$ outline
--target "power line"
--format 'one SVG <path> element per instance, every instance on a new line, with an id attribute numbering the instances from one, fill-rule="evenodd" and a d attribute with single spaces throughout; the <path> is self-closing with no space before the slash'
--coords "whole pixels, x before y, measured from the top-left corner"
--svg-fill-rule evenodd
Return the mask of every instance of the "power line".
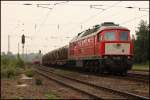
<path id="1" fill-rule="evenodd" d="M 106 7 L 111 7 L 112 5 L 105 5 L 105 4 L 68 4 L 66 6 L 69 5 L 69 6 L 86 6 L 87 8 L 88 6 L 92 8 L 93 7 L 94 8 L 94 7 L 103 7 L 106 6 Z M 149 9 L 149 8 L 145 8 L 145 7 L 135 7 L 135 6 L 113 6 L 113 7 L 120 7 L 120 8 L 141 8 L 141 9 Z M 40 5 L 55 5 L 55 4 L 40 4 Z M 62 2 L 62 3 L 65 3 L 65 2 Z M 61 3 L 58 3 L 58 4 L 61 4 Z M 97 10 L 98 8 L 96 8 Z M 91 7 L 91 6 L 93 6 Z M 66 2 L 67 2 L 67 1 Z M 68 2 L 69 2 L 69 1 Z M 57 4 L 57 3 L 56 4 Z"/>
<path id="2" fill-rule="evenodd" d="M 125 24 L 133 21 L 137 19 L 148 15 L 141 15 L 143 16 L 136 17 L 128 20 L 121 23 L 119 24 Z"/>
<path id="3" fill-rule="evenodd" d="M 53 8 L 48 8 L 51 9 L 47 12 L 49 13 L 47 13 L 45 18 L 41 24 L 42 27 L 43 25 L 46 21 L 47 20 L 50 13 L 50 10 L 52 10 L 54 7 L 55 6 L 59 4 L 67 3 L 69 1 L 65 1 L 65 2 L 54 3 L 53 6 L 54 4 Z M 37 5 L 42 5 L 43 4 L 39 4 Z M 48 4 L 51 5 L 53 4 Z M 44 8 L 46 8 L 45 6 Z M 44 5 L 45 5 L 45 4 L 44 3 Z M 42 7 L 43 6 L 41 6 L 41 7 Z M 39 31 L 39 30 L 38 29 L 38 31 Z"/>
<path id="4" fill-rule="evenodd" d="M 52 8 L 41 6 L 37 4 L 37 7 L 45 8 L 49 9 L 53 9 Z"/>
<path id="5" fill-rule="evenodd" d="M 90 8 L 99 9 L 104 10 L 106 9 L 100 8 L 98 6 L 98 8 L 92 5 L 90 5 Z"/>
<path id="6" fill-rule="evenodd" d="M 131 20 L 131 19 L 127 21 L 129 22 L 133 20 Z M 27 5 L 31 5 L 29 4 L 24 4 Z M 133 7 L 129 7 L 127 8 L 131 8 Z M 90 21 L 91 18 L 93 17 L 89 18 Z M 123 22 L 126 23 L 128 22 Z M 134 17 L 133 19 L 135 19 Z M 46 20 L 45 18 L 44 20 Z M 52 3 L 52 5 L 53 5 L 53 4 Z M 115 6 L 114 5 L 114 7 L 115 7 Z M 146 15 L 145 14 L 145 16 L 146 16 Z M 140 17 L 141 17 L 141 16 L 140 15 Z M 136 19 L 137 19 L 137 18 L 136 17 Z M 44 22 L 45 24 L 45 21 Z M 87 22 L 87 21 L 86 20 L 86 22 Z"/>
<path id="7" fill-rule="evenodd" d="M 84 21 L 79 24 L 82 24 L 86 22 L 90 20 L 88 19 L 92 19 L 96 17 L 98 17 L 96 16 L 107 10 L 111 8 L 115 5 L 119 4 L 121 1 L 120 1 L 116 3 L 115 2 L 112 6 L 111 4 L 111 7 L 109 7 L 102 11 L 97 13 L 97 14 L 94 15 L 90 17 Z"/>
<path id="8" fill-rule="evenodd" d="M 148 8 L 140 7 L 128 6 L 113 6 L 115 7 L 126 8 L 130 8 L 128 9 L 133 8 L 137 8 L 146 9 L 150 9 Z M 92 5 L 90 6 L 94 6 L 97 7 L 95 6 L 100 7 L 104 6 L 111 7 L 111 5 Z"/>
<path id="9" fill-rule="evenodd" d="M 47 13 L 45 18 L 41 24 L 40 23 L 39 30 L 37 30 L 37 32 L 40 31 L 40 27 L 43 26 L 43 25 L 46 21 L 50 13 L 51 9 L 47 12 Z"/>
<path id="10" fill-rule="evenodd" d="M 148 12 L 150 11 L 144 10 L 148 8 L 139 8 L 139 11 L 143 11 Z"/>
<path id="11" fill-rule="evenodd" d="M 66 1 L 64 2 L 60 2 L 52 4 L 48 4 L 47 2 L 47 4 L 43 4 L 39 3 L 38 4 L 28 3 L 20 4 L 22 3 L 0 3 L 2 4 L 15 5 L 28 5 L 26 6 L 32 5 L 36 5 L 38 7 L 51 9 L 51 8 L 40 6 L 41 5 L 55 5 L 62 4 L 70 1 Z M 97 4 L 91 4 L 93 5 L 86 4 L 88 5 L 84 4 L 68 4 L 66 5 L 75 6 L 90 6 L 92 8 L 105 10 L 102 8 L 95 8 L 98 7 L 106 7 L 104 6 L 108 7 L 111 7 L 111 5 L 99 4 L 101 5 Z M 150 8 L 141 7 L 127 6 L 112 6 L 115 7 L 127 8 L 131 9 L 132 8 L 145 9 L 149 9 Z M 144 11 L 146 10 L 142 10 Z"/>
<path id="12" fill-rule="evenodd" d="M 21 5 L 23 4 L 17 3 L 5 3 L 1 2 L 1 4 L 13 5 Z"/>
<path id="13" fill-rule="evenodd" d="M 54 4 L 54 5 L 63 4 L 68 2 L 70 1 L 65 1 L 63 2 L 59 2 Z"/>
<path id="14" fill-rule="evenodd" d="M 148 8 L 137 7 L 133 7 L 130 6 L 126 7 L 123 8 L 127 8 L 129 9 L 134 8 L 138 8 L 140 12 L 140 10 L 142 11 L 147 11 L 145 10 L 141 10 L 142 9 L 150 9 Z M 141 17 L 146 16 L 147 15 L 145 15 L 135 18 L 129 20 L 123 23 L 124 24 L 131 21 Z M 124 7 L 122 6 L 113 6 L 112 4 L 111 9 L 113 7 Z M 97 6 L 105 6 L 103 5 L 94 5 Z M 109 9 L 111 8 L 108 8 L 106 10 Z M 92 15 L 91 19 L 93 17 Z M 88 20 L 87 18 L 86 22 Z M 118 4 L 113 4 L 116 5 Z M 120 2 L 119 1 L 119 3 L 120 3 Z M 110 6 L 109 5 L 109 7 L 110 7 Z M 102 10 L 102 12 L 103 12 L 103 11 Z M 90 18 L 89 17 L 89 19 L 90 19 Z M 104 10 L 104 11 L 105 11 L 105 10 Z"/>
<path id="15" fill-rule="evenodd" d="M 120 2 L 115 3 L 112 5 L 110 6 L 112 7 L 107 7 L 105 10 L 101 11 L 96 14 L 91 16 L 85 20 L 79 23 L 81 25 L 86 22 L 89 21 L 89 20 L 94 18 L 98 16 L 96 15 L 98 15 L 107 10 L 111 8 L 113 8 L 113 6 L 118 4 L 122 1 L 118 1 Z M 71 29 L 72 30 L 75 28 Z"/>
<path id="16" fill-rule="evenodd" d="M 117 16 L 115 16 L 116 17 L 118 16 L 118 13 L 119 13 L 119 15 L 121 15 L 122 11 L 121 12 L 120 11 L 114 14 L 111 15 L 113 19 L 114 18 L 114 15 L 117 15 Z M 140 16 L 140 17 L 138 17 L 138 18 L 146 16 L 145 14 L 144 16 Z M 133 18 L 133 21 L 134 19 L 136 20 L 137 18 L 136 17 Z M 129 20 L 129 23 L 131 19 Z M 117 17 L 116 19 L 118 19 Z M 124 12 L 123 12 L 124 13 Z M 109 15 L 110 16 L 110 15 Z M 105 17 L 106 18 L 106 17 Z M 120 18 L 120 17 L 119 18 Z M 136 18 L 136 19 L 135 18 Z"/>

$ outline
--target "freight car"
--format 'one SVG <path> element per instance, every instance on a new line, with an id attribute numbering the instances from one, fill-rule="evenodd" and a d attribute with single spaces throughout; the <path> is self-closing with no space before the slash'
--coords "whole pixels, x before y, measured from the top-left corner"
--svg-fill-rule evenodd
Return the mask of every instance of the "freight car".
<path id="1" fill-rule="evenodd" d="M 82 67 L 89 71 L 93 71 L 102 73 L 105 72 L 125 74 L 127 73 L 127 71 L 131 69 L 133 61 L 132 62 L 133 54 L 133 43 L 130 37 L 130 30 L 126 28 L 113 23 L 114 22 L 105 22 L 100 25 L 96 25 L 92 28 L 84 31 L 78 34 L 75 38 L 70 41 L 69 46 L 66 46 L 48 53 L 47 54 L 43 56 L 43 60 L 42 60 L 44 65 L 71 65 L 79 67 Z"/>
<path id="2" fill-rule="evenodd" d="M 52 51 L 46 54 L 42 57 L 42 64 L 46 66 L 48 65 L 52 65 L 50 66 L 54 65 L 58 65 L 63 66 L 61 65 L 66 65 L 66 64 L 68 60 L 68 46 L 63 46 L 65 47 L 62 47 L 58 49 Z"/>

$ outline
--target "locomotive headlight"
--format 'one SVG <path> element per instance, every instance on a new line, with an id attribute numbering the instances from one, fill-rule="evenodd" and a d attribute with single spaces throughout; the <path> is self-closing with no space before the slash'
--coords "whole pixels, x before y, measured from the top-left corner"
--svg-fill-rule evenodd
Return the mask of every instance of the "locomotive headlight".
<path id="1" fill-rule="evenodd" d="M 122 46 L 120 45 L 122 44 L 118 43 L 113 46 L 116 46 L 114 47 L 118 49 Z"/>
<path id="2" fill-rule="evenodd" d="M 115 45 L 118 47 L 120 47 L 122 45 L 118 43 L 118 44 Z"/>

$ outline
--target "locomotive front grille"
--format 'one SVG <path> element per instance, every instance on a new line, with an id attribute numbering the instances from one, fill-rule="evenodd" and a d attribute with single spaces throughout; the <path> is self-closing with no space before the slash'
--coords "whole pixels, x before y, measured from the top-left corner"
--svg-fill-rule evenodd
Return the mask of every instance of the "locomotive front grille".
<path id="1" fill-rule="evenodd" d="M 128 43 L 105 43 L 105 55 L 129 55 L 130 53 L 130 44 Z"/>

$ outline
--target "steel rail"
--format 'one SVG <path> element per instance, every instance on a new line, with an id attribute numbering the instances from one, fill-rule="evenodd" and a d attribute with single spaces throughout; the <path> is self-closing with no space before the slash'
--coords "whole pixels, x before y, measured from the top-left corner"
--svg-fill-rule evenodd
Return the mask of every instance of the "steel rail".
<path id="1" fill-rule="evenodd" d="M 129 74 L 127 74 L 127 76 L 121 76 L 123 77 L 113 75 L 113 77 L 117 79 L 121 79 L 133 81 L 147 83 L 149 83 L 149 77 L 146 76 L 146 77 L 141 76 L 143 77 L 136 75 L 131 74 L 133 75 Z M 110 76 L 105 76 L 108 77 Z M 98 74 L 98 76 L 99 76 L 99 75 Z"/>
<path id="2" fill-rule="evenodd" d="M 143 70 L 137 69 L 133 69 L 130 71 L 134 71 L 145 72 L 149 72 L 150 70 Z"/>
<path id="3" fill-rule="evenodd" d="M 131 75 L 136 77 L 139 78 L 149 79 L 149 74 L 142 74 L 130 72 L 130 73 L 127 74 L 130 76 L 131 76 Z"/>
<path id="4" fill-rule="evenodd" d="M 81 80 L 66 76 L 61 74 L 55 73 L 53 71 L 47 70 L 42 69 L 38 67 L 38 69 L 48 72 L 52 73 L 58 76 L 66 78 L 77 82 L 91 86 L 96 88 L 101 89 L 115 93 L 117 93 L 117 94 L 122 96 L 129 97 L 137 99 L 150 99 L 150 98 L 143 96 L 142 96 L 135 94 L 127 92 L 123 91 L 125 92 L 118 90 L 114 89 L 109 87 L 110 88 L 103 86 L 99 86 L 88 82 L 82 81 Z"/>
<path id="5" fill-rule="evenodd" d="M 104 100 L 102 98 L 94 94 L 92 94 L 88 92 L 73 86 L 66 83 L 55 78 L 53 78 L 49 76 L 44 73 L 37 70 L 35 70 L 36 72 L 45 77 L 58 83 L 65 86 L 75 90 L 82 93 L 87 95 L 93 98 L 93 99 L 97 99 Z"/>
<path id="6" fill-rule="evenodd" d="M 138 77 L 138 75 L 133 75 L 135 76 L 131 75 L 133 76 L 128 75 L 128 73 L 130 73 L 129 71 L 127 74 L 127 76 L 122 76 L 122 77 L 114 75 L 112 75 L 114 78 L 127 80 L 134 81 L 142 82 L 145 83 L 149 83 L 149 76 L 143 77 L 145 78 L 141 77 Z M 96 73 L 90 72 L 82 72 L 83 73 L 94 75 L 99 76 L 105 75 L 103 74 Z M 107 76 L 107 74 L 105 77 L 111 77 L 109 75 Z M 77 72 L 81 72 L 81 71 L 77 70 Z"/>
<path id="7" fill-rule="evenodd" d="M 126 78 L 132 80 L 143 82 L 147 82 L 148 84 L 149 80 L 149 75 L 146 75 L 134 73 L 128 73 Z"/>

